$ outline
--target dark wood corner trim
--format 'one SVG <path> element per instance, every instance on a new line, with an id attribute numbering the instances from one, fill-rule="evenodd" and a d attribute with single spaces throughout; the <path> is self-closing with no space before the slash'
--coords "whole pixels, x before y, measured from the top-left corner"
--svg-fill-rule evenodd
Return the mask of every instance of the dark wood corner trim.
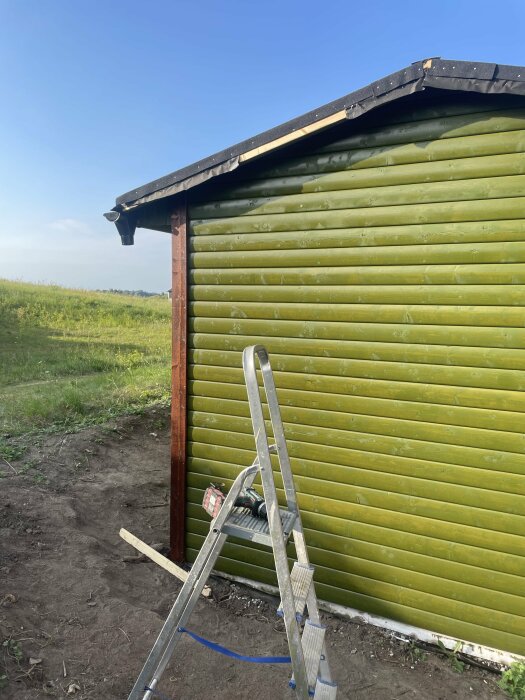
<path id="1" fill-rule="evenodd" d="M 187 396 L 187 310 L 188 302 L 187 273 L 187 235 L 188 221 L 186 200 L 181 198 L 180 202 L 171 217 L 172 247 L 172 393 L 171 416 L 171 485 L 170 508 L 170 553 L 173 561 L 184 561 L 185 547 L 186 483 Z"/>

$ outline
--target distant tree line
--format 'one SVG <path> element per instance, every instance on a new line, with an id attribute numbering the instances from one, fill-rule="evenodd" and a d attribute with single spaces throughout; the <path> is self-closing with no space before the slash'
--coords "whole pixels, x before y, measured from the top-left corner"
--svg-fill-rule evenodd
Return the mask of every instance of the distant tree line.
<path id="1" fill-rule="evenodd" d="M 144 297 L 163 296 L 167 296 L 167 292 L 158 294 L 158 293 L 149 292 L 142 290 L 132 290 L 110 289 L 105 290 L 96 290 L 105 293 L 125 295 Z"/>

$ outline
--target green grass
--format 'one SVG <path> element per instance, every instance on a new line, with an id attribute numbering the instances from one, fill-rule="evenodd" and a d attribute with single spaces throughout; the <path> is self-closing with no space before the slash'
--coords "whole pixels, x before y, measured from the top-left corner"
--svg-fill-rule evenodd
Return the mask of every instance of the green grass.
<path id="1" fill-rule="evenodd" d="M 500 681 L 499 682 L 499 686 L 514 700 L 525 700 L 525 663 L 517 662 L 508 667 L 510 668 L 504 672 Z"/>
<path id="2" fill-rule="evenodd" d="M 170 379 L 170 301 L 161 297 L 145 298 L 68 289 L 0 280 L 0 447 L 7 449 L 6 439 L 37 431 L 99 422 L 113 416 L 142 410 L 155 403 L 169 401 Z"/>

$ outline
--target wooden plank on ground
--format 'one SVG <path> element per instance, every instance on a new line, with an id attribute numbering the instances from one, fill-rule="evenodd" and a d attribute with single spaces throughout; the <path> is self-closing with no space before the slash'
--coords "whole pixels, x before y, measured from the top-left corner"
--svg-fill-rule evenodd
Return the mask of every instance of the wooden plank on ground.
<path id="1" fill-rule="evenodd" d="M 188 572 L 181 568 L 122 527 L 119 534 L 122 539 L 163 568 L 183 582 L 187 580 L 188 576 Z M 207 598 L 210 597 L 212 592 L 210 586 L 203 586 L 202 595 Z"/>

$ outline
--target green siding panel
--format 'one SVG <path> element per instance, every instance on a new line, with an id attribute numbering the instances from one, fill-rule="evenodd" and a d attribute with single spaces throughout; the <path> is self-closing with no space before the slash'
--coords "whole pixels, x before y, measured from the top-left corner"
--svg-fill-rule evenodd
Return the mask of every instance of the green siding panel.
<path id="1" fill-rule="evenodd" d="M 303 268 L 267 268 L 263 271 L 244 268 L 234 270 L 221 268 L 209 269 L 193 269 L 190 276 L 192 284 L 275 285 L 289 284 L 310 285 L 337 285 L 346 284 L 350 285 L 411 284 L 415 285 L 428 284 L 493 284 L 508 285 L 525 284 L 525 263 L 501 265 L 497 263 L 493 264 L 438 265 L 378 266 Z M 521 210 L 525 212 L 525 198 L 521 204 Z"/>
<path id="2" fill-rule="evenodd" d="M 445 139 L 476 134 L 494 134 L 524 128 L 525 120 L 525 109 L 519 107 L 512 110 L 496 110 L 489 112 L 454 115 L 443 114 L 430 119 L 418 119 L 417 112 L 412 119 L 403 123 L 383 126 L 361 132 L 324 147 L 321 151 L 344 150 L 349 150 L 360 147 L 371 147 L 397 145 L 421 141 Z"/>
<path id="3" fill-rule="evenodd" d="M 190 306 L 190 313 L 194 316 L 215 317 L 222 318 L 227 314 L 235 318 L 286 320 L 335 321 L 343 320 L 349 323 L 373 323 L 377 322 L 397 324 L 458 325 L 496 326 L 509 327 L 525 327 L 525 318 L 521 308 L 503 306 L 473 307 L 450 306 L 394 305 L 343 304 L 333 305 L 309 303 L 297 303 L 293 304 L 245 302 L 237 303 L 233 306 L 231 302 L 192 302 Z"/>
<path id="4" fill-rule="evenodd" d="M 282 231 L 277 237 L 272 233 L 259 233 L 239 234 L 233 237 L 229 235 L 203 235 L 190 237 L 190 250 L 196 252 L 215 252 L 226 251 L 243 252 L 257 250 L 310 250 L 314 249 L 405 245 L 465 243 L 523 240 L 525 221 L 519 219 L 503 220 L 494 221 L 429 224 L 415 224 L 408 226 L 365 227 L 330 230 L 321 230 L 315 229 L 304 232 L 303 236 L 298 236 L 296 232 Z M 243 296 L 242 300 L 250 300 Z"/>
<path id="5" fill-rule="evenodd" d="M 312 411 L 310 407 L 283 406 L 282 417 L 290 426 L 289 438 L 302 435 L 306 441 L 312 432 L 303 430 L 303 426 L 312 426 L 319 429 L 314 432 L 314 440 L 319 435 L 325 435 L 325 445 L 339 444 L 335 430 L 349 431 L 364 436 L 369 434 L 404 440 L 393 453 L 398 454 L 410 448 L 404 446 L 406 439 L 422 442 L 421 450 L 430 453 L 433 448 L 426 443 L 438 443 L 441 459 L 452 459 L 455 454 L 459 457 L 458 461 L 469 466 L 488 466 L 521 476 L 525 473 L 525 438 L 523 434 L 450 425 L 446 427 L 436 423 L 347 413 L 339 410 L 320 410 Z M 233 417 L 244 416 L 234 423 L 237 431 L 251 433 L 251 424 L 245 402 L 231 400 L 227 398 L 214 399 L 192 397 L 192 407 L 202 414 L 199 425 L 222 428 L 225 424 L 221 416 L 232 417 L 232 422 L 223 429 L 230 430 L 234 426 Z M 447 444 L 474 448 L 473 451 L 449 449 L 442 446 Z M 507 453 L 500 460 L 499 453 Z M 392 443 L 388 438 L 384 446 Z M 269 422 L 266 429 L 271 433 Z M 419 446 L 414 445 L 412 449 L 417 450 Z M 525 492 L 524 484 L 521 489 Z"/>
<path id="6" fill-rule="evenodd" d="M 313 158 L 292 161 L 265 172 L 267 177 L 292 176 L 300 176 L 304 174 L 312 174 L 327 173 L 351 168 L 356 170 L 380 167 L 407 165 L 473 157 L 480 157 L 518 152 L 522 149 L 523 130 L 504 131 L 480 135 L 469 135 L 452 137 L 439 141 L 428 140 L 400 145 L 393 149 L 372 146 L 345 150 L 337 150 L 338 143 L 330 147 Z"/>
<path id="7" fill-rule="evenodd" d="M 350 362 L 338 359 L 354 352 L 356 344 L 325 341 L 298 341 L 294 339 L 257 336 L 233 336 L 195 335 L 189 340 L 204 348 L 226 347 L 227 352 L 238 350 L 237 359 L 244 346 L 266 342 L 272 353 L 273 365 L 291 369 L 295 373 L 305 372 L 303 376 L 279 371 L 281 386 L 296 387 L 299 380 L 305 389 L 388 399 L 392 398 L 409 401 L 432 401 L 437 404 L 494 409 L 518 413 L 517 420 L 525 408 L 525 395 L 516 389 L 516 382 L 510 381 L 510 390 L 500 390 L 500 383 L 508 374 L 477 369 L 471 366 L 468 370 L 449 366 L 454 360 L 455 353 L 448 358 L 451 348 L 441 348 L 444 354 L 440 364 L 448 366 L 444 378 L 442 368 L 424 365 L 422 373 L 415 367 L 404 368 L 402 357 L 389 364 L 376 361 L 372 372 L 372 363 Z M 311 358 L 298 357 L 292 354 L 303 348 L 305 343 L 311 348 Z M 207 353 L 212 366 L 223 353 Z M 207 372 L 206 365 L 200 364 L 189 370 Z M 277 352 L 288 349 L 292 356 L 278 356 Z M 333 351 L 335 357 L 329 358 L 316 356 Z M 398 348 L 405 350 L 411 346 L 398 344 Z M 312 369 L 320 368 L 320 374 L 312 374 Z M 368 343 L 361 346 L 373 348 L 376 344 Z M 446 378 L 451 385 L 444 384 Z M 519 379 L 523 374 L 514 375 Z M 191 352 L 192 357 L 200 357 Z M 474 359 L 479 355 L 473 352 Z M 487 349 L 483 349 L 483 358 Z M 484 388 L 473 388 L 480 385 Z"/>
<path id="8" fill-rule="evenodd" d="M 305 153 L 250 172 L 250 177 L 190 206 L 187 554 L 193 560 L 208 529 L 200 504 L 203 489 L 214 479 L 229 485 L 241 467 L 253 461 L 254 443 L 241 366 L 241 350 L 249 344 L 265 343 L 271 355 L 308 544 L 320 596 L 330 601 L 511 652 L 525 654 L 525 292 L 525 110 L 490 98 L 482 108 L 460 104 L 410 111 L 393 123 L 360 132 Z M 272 558 L 264 548 L 231 541 L 218 562 L 222 570 L 274 584 Z"/>
<path id="9" fill-rule="evenodd" d="M 489 198 L 490 189 L 487 193 L 487 199 L 431 202 L 420 204 L 416 202 L 385 206 L 374 207 L 372 201 L 366 206 L 351 208 L 322 208 L 318 210 L 301 212 L 291 211 L 268 214 L 254 214 L 243 216 L 192 220 L 191 230 L 194 235 L 235 234 L 270 231 L 275 232 L 297 230 L 299 239 L 307 246 L 307 239 L 300 233 L 315 229 L 331 229 L 368 226 L 372 227 L 444 223 L 454 223 L 476 221 L 517 219 L 523 218 L 524 194 L 522 181 L 514 183 L 513 194 L 506 198 Z M 462 190 L 462 184 L 456 188 Z"/>
<path id="10" fill-rule="evenodd" d="M 203 253 L 193 253 L 193 262 L 196 267 L 205 268 L 246 268 L 275 267 L 280 268 L 291 267 L 375 265 L 447 264 L 451 262 L 459 264 L 506 262 L 518 263 L 525 261 L 525 245 L 522 241 L 510 242 L 501 242 L 469 244 L 445 244 L 393 246 L 303 250 L 297 251 L 281 251 L 215 252 L 213 256 Z"/>
<path id="11" fill-rule="evenodd" d="M 251 197 L 264 197 L 287 194 L 355 189 L 380 186 L 411 184 L 415 183 L 466 180 L 477 178 L 524 174 L 525 170 L 523 155 L 525 148 L 525 135 L 521 132 L 513 132 L 520 135 L 520 139 L 509 139 L 508 146 L 513 152 L 506 154 L 436 161 L 432 164 L 426 163 L 410 164 L 355 170 L 338 170 L 314 180 L 310 174 L 260 180 L 247 183 L 228 191 L 226 195 L 228 199 L 237 199 Z"/>
<path id="12" fill-rule="evenodd" d="M 324 384 L 324 392 L 315 391 L 316 382 L 312 381 L 306 383 L 302 375 L 278 373 L 286 384 L 296 389 L 281 388 L 278 392 L 281 407 L 292 406 L 305 408 L 343 411 L 359 415 L 380 416 L 432 423 L 484 428 L 491 430 L 502 428 L 509 431 L 521 433 L 523 429 L 523 420 L 521 414 L 517 412 L 467 408 L 460 406 L 443 406 L 430 403 L 398 401 L 348 395 L 341 386 L 344 380 L 335 379 L 330 385 Z M 244 385 L 231 383 L 231 376 L 224 378 L 228 368 L 193 366 L 189 370 L 191 399 L 198 397 L 228 399 L 244 401 L 246 397 Z M 333 387 L 333 393 L 327 393 L 327 389 Z"/>

